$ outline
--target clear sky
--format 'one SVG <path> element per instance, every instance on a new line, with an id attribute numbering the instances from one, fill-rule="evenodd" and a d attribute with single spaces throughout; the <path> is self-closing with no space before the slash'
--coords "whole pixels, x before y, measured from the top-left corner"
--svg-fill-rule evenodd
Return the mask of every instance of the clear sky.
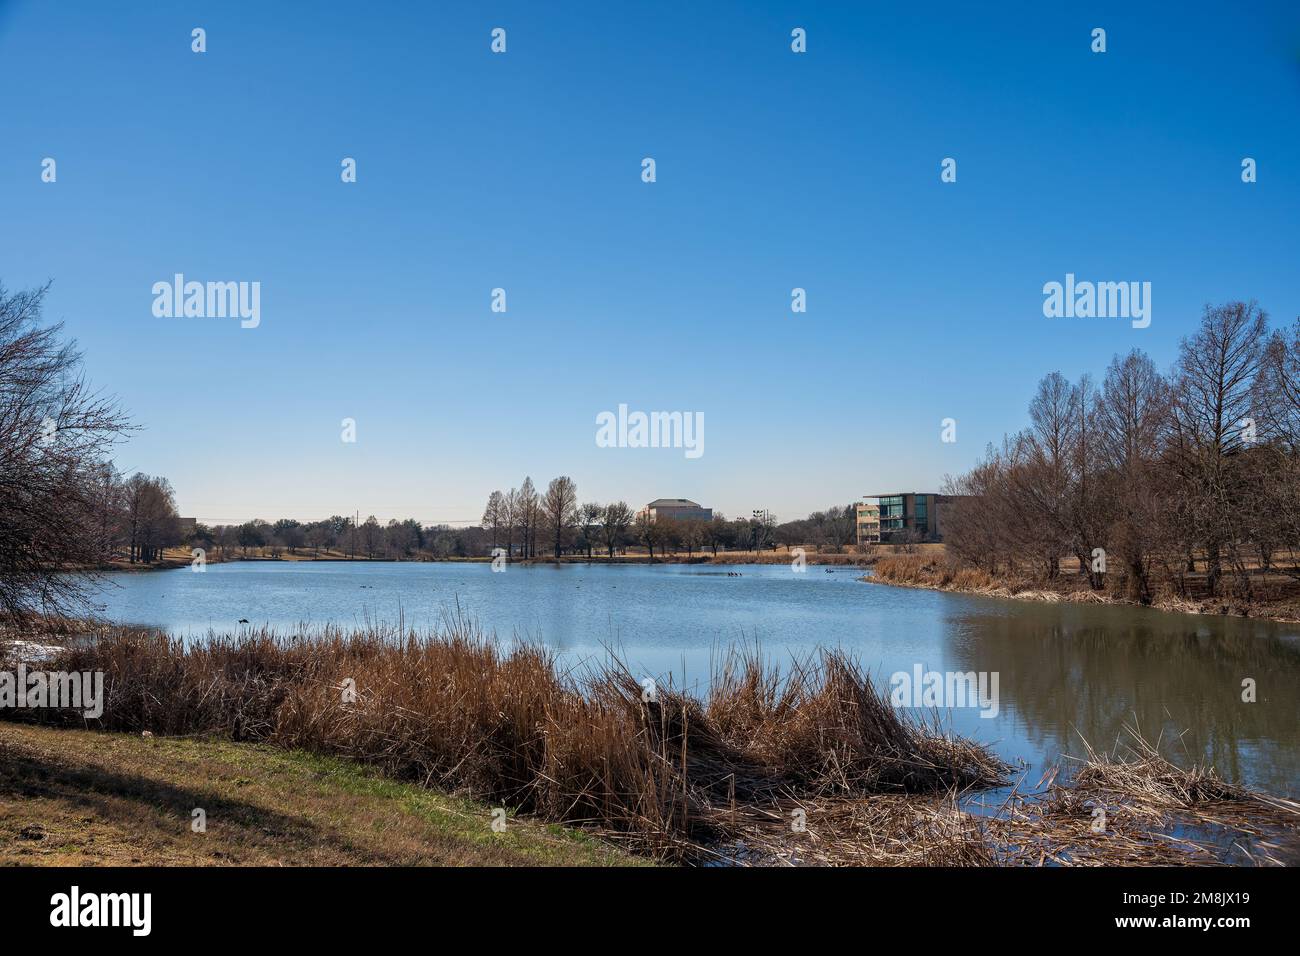
<path id="1" fill-rule="evenodd" d="M 119 397 L 141 429 L 119 452 L 118 466 L 170 477 L 182 514 L 218 521 L 353 513 L 453 522 L 477 519 L 489 490 L 571 474 L 584 501 L 686 496 L 734 515 L 768 507 L 784 519 L 882 490 L 931 490 L 1025 420 L 1026 402 L 1043 372 L 1100 374 L 1113 354 L 1140 345 L 1166 366 L 1206 302 L 1255 297 L 1277 324 L 1300 315 L 1300 13 L 1295 4 L 1135 4 L 593 3 L 124 3 L 0 0 L 0 279 L 12 290 L 54 280 L 46 311 L 81 342 L 91 380 Z M 1124 319 L 1044 317 L 1042 286 L 1069 273 L 1088 280 L 1152 282 L 1152 325 L 1136 330 Z M 156 318 L 151 287 L 179 272 L 189 279 L 261 282 L 261 325 L 251 330 L 228 318 Z M 680 449 L 597 448 L 596 415 L 619 407 L 703 413 L 704 455 L 689 460 Z M 507 29 L 507 53 L 490 52 L 492 28 Z M 358 182 L 340 182 L 342 158 L 356 158 Z M 807 289 L 807 313 L 791 312 L 791 288 Z M 1241 182 L 1242 158 L 1258 161 L 1258 183 Z M 943 158 L 957 159 L 957 183 L 939 181 Z M 793 28 L 807 30 L 807 54 L 790 51 Z M 207 30 L 207 53 L 191 52 L 192 28 Z M 341 419 L 356 419 L 357 442 L 340 441 Z M 1107 52 L 1092 53 L 1092 28 L 1106 28 Z M 494 287 L 506 289 L 508 312 L 490 311 Z M 40 181 L 44 157 L 57 160 L 57 182 Z M 957 419 L 957 442 L 940 441 L 945 417 Z M 642 182 L 642 158 L 655 158 L 657 182 Z"/>

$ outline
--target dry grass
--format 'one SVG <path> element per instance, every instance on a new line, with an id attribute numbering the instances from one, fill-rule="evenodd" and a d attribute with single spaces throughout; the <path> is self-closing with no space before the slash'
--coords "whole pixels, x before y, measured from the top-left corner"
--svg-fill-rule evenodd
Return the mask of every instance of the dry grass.
<path id="1" fill-rule="evenodd" d="M 882 557 L 873 565 L 873 579 L 889 584 L 981 593 L 988 593 L 1007 588 L 1007 582 L 995 578 L 979 568 L 961 566 L 951 561 L 944 554 L 903 554 Z"/>
<path id="2" fill-rule="evenodd" d="M 778 800 L 739 819 L 733 833 L 736 861 L 760 865 L 876 866 L 999 866 L 1002 855 L 985 821 L 960 809 L 955 795 L 933 796 L 883 794 L 857 798 L 835 797 Z M 802 833 L 792 828 L 797 819 L 804 825 Z"/>
<path id="3" fill-rule="evenodd" d="M 507 806 L 543 820 L 582 825 L 658 857 L 694 861 L 716 858 L 792 805 L 887 795 L 939 796 L 1001 783 L 1008 768 L 981 746 L 945 736 L 889 705 L 853 661 L 832 651 L 795 663 L 783 679 L 756 654 L 732 653 L 721 661 L 709 695 L 702 700 L 667 686 L 645 701 L 639 678 L 617 662 L 576 675 L 562 673 L 546 648 L 527 644 L 505 650 L 463 620 L 454 620 L 442 634 L 421 635 L 378 628 L 347 634 L 336 630 L 289 636 L 260 632 L 210 638 L 190 646 L 149 631 L 108 629 L 70 644 L 51 667 L 105 672 L 104 728 L 163 736 L 216 735 L 364 761 L 393 777 Z M 349 680 L 356 686 L 356 701 L 344 699 Z"/>
<path id="4" fill-rule="evenodd" d="M 1213 828 L 1247 837 L 1263 862 L 1290 852 L 1282 845 L 1296 838 L 1299 806 L 1246 792 L 1202 769 L 1180 770 L 1144 744 L 1117 759 L 1092 752 L 1066 784 L 1054 781 L 1034 796 L 1014 793 L 993 816 L 964 812 L 962 800 L 1006 782 L 1009 768 L 986 749 L 893 708 L 851 658 L 829 650 L 793 663 L 780 673 L 754 652 L 730 651 L 718 659 L 705 697 L 661 685 L 648 701 L 639 677 L 617 662 L 571 674 L 561 670 L 547 649 L 529 643 L 505 649 L 460 618 L 435 635 L 380 628 L 283 635 L 260 631 L 210 637 L 189 646 L 147 630 L 106 628 L 69 643 L 51 667 L 105 672 L 104 728 L 161 737 L 214 736 L 368 764 L 387 777 L 512 810 L 528 819 L 573 825 L 659 860 L 758 864 L 985 865 L 1214 863 L 1217 853 L 1179 828 Z M 1094 834 L 1092 810 L 1106 807 L 1109 828 Z M 80 717 L 46 711 L 43 719 L 80 724 Z"/>
<path id="5" fill-rule="evenodd" d="M 1262 865 L 1300 863 L 1300 803 L 1262 795 L 1223 780 L 1212 768 L 1175 766 L 1133 728 L 1128 728 L 1129 741 L 1117 748 L 1118 754 L 1099 753 L 1087 746 L 1087 756 L 1065 784 L 1052 779 L 1040 794 L 1008 802 L 1006 815 L 995 823 L 994 832 L 1023 862 L 1094 866 L 1186 865 L 1207 866 L 1220 864 L 1227 844 L 1241 857 Z"/>

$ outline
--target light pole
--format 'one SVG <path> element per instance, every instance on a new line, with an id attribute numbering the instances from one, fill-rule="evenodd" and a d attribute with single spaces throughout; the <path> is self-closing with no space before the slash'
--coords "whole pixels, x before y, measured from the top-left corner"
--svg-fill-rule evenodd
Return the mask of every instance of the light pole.
<path id="1" fill-rule="evenodd" d="M 758 551 L 760 539 L 764 536 L 763 531 L 771 522 L 771 513 L 766 509 L 752 509 L 752 520 L 754 525 L 751 530 L 751 550 Z"/>

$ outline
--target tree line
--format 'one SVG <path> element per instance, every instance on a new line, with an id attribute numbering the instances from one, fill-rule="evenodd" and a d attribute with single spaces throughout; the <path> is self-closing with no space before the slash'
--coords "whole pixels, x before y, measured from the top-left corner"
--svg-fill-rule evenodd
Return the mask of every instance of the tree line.
<path id="1" fill-rule="evenodd" d="M 990 448 L 970 472 L 945 481 L 945 492 L 959 497 L 945 516 L 945 541 L 951 554 L 994 575 L 1028 573 L 1044 581 L 1060 578 L 1063 558 L 1077 558 L 1079 572 L 1093 589 L 1109 588 L 1147 604 L 1160 592 L 1250 598 L 1262 571 L 1300 578 L 1300 321 L 1289 327 L 1270 331 L 1266 314 L 1252 301 L 1205 307 L 1197 332 L 1182 339 L 1173 368 L 1163 374 L 1140 348 L 1114 357 L 1099 384 L 1086 374 L 1072 383 L 1056 371 L 1043 377 L 1029 406 L 1030 426 Z"/>
<path id="2" fill-rule="evenodd" d="M 688 558 L 702 552 L 771 550 L 781 546 L 810 545 L 820 550 L 841 551 L 855 543 L 855 506 L 836 506 L 803 519 L 777 524 L 774 518 L 729 519 L 717 512 L 710 521 L 677 520 L 634 511 L 626 501 L 579 503 L 576 485 L 569 476 L 560 476 L 539 493 L 528 476 L 518 488 L 491 492 L 480 524 L 463 527 L 424 525 L 415 518 L 382 522 L 373 515 L 364 520 L 338 514 L 322 520 L 305 522 L 285 518 L 272 522 L 260 519 L 236 524 L 197 525 L 184 543 L 210 549 L 221 558 L 269 554 L 329 554 L 369 560 L 417 560 L 486 557 L 498 550 L 511 561 L 575 555 L 616 557 L 632 548 L 643 548 L 650 556 L 686 552 Z"/>
<path id="3" fill-rule="evenodd" d="M 566 512 L 559 524 L 543 507 L 543 498 L 539 495 L 535 507 L 521 512 L 517 518 L 510 514 L 483 518 L 483 524 L 457 528 L 444 524 L 425 526 L 415 518 L 382 522 L 372 516 L 363 521 L 339 515 L 308 523 L 286 518 L 271 522 L 259 519 L 233 525 L 198 525 L 188 541 L 224 558 L 269 552 L 270 556 L 325 553 L 366 560 L 416 560 L 487 557 L 498 551 L 515 561 L 585 553 L 588 557 L 625 551 L 630 546 L 643 543 L 658 550 L 683 546 L 689 540 L 695 548 L 700 544 L 695 531 L 662 520 L 652 528 L 638 530 L 631 509 L 623 502 L 607 506 L 586 505 Z"/>
<path id="4" fill-rule="evenodd" d="M 456 528 L 443 524 L 425 525 L 413 518 L 383 522 L 372 515 L 362 521 L 351 516 L 334 515 L 326 519 L 305 522 L 286 518 L 272 522 L 257 519 L 237 524 L 197 524 L 187 541 L 224 558 L 269 552 L 272 556 L 327 553 L 368 560 L 404 560 L 482 556 L 488 552 L 484 532 L 478 527 Z"/>
<path id="5" fill-rule="evenodd" d="M 490 547 L 510 559 L 531 560 L 547 554 L 555 558 L 567 553 L 584 554 L 591 559 L 597 552 L 611 558 L 635 544 L 645 545 L 651 556 L 673 547 L 686 547 L 691 553 L 712 543 L 711 531 L 718 522 L 652 520 L 647 511 L 636 512 L 623 500 L 604 504 L 593 501 L 580 503 L 576 485 L 568 475 L 550 480 L 545 492 L 539 493 L 528 476 L 518 488 L 490 493 L 480 525 L 490 536 Z"/>
<path id="6" fill-rule="evenodd" d="M 500 548 L 508 558 L 532 559 L 544 554 L 585 553 L 589 558 L 598 552 L 611 558 L 633 546 L 641 546 L 652 559 L 656 554 L 685 551 L 689 557 L 700 551 L 738 550 L 755 551 L 774 549 L 781 545 L 812 545 L 840 551 L 856 540 L 856 518 L 853 504 L 832 507 L 801 520 L 778 524 L 773 516 L 730 519 L 715 510 L 710 521 L 652 517 L 646 508 L 635 512 L 626 501 L 581 503 L 573 479 L 563 476 L 550 481 L 545 492 L 539 494 L 528 476 L 518 488 L 490 493 L 480 526 L 491 535 L 491 548 Z"/>

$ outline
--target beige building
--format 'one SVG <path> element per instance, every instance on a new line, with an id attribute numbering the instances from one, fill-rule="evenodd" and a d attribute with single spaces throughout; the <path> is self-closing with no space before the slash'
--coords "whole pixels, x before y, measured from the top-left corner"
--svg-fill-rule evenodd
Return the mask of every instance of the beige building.
<path id="1" fill-rule="evenodd" d="M 856 505 L 856 538 L 858 546 L 877 544 L 881 541 L 880 509 L 877 504 L 861 502 Z"/>
<path id="2" fill-rule="evenodd" d="M 703 507 L 697 503 L 688 499 L 677 499 L 661 498 L 651 502 L 638 512 L 638 517 L 648 512 L 651 518 L 655 520 L 661 518 L 686 521 L 710 521 L 712 517 L 712 509 Z"/>

